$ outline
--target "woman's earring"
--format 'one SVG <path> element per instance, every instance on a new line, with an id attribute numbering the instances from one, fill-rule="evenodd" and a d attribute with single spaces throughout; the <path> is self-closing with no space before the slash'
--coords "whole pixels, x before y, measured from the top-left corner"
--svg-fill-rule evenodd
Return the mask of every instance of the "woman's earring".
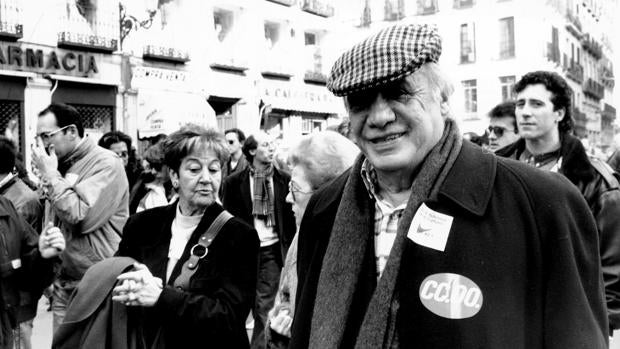
<path id="1" fill-rule="evenodd" d="M 173 181 L 172 184 L 175 189 L 177 189 L 179 184 L 177 181 Z"/>

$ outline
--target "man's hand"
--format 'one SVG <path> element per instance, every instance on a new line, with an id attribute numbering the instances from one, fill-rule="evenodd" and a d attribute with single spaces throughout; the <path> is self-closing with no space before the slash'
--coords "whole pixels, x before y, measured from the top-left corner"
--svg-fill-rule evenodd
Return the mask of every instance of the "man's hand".
<path id="1" fill-rule="evenodd" d="M 274 331 L 282 335 L 289 337 L 291 336 L 291 330 L 292 318 L 290 315 L 290 309 L 282 308 L 275 317 L 271 318 L 270 323 L 270 328 Z"/>
<path id="2" fill-rule="evenodd" d="M 47 153 L 44 145 L 40 137 L 36 137 L 36 144 L 32 148 L 33 168 L 40 178 L 45 178 L 49 179 L 57 170 L 58 166 L 58 160 L 53 143 L 48 146 L 49 154 Z"/>
<path id="3" fill-rule="evenodd" d="M 144 264 L 134 263 L 134 270 L 120 275 L 116 278 L 121 284 L 114 288 L 112 300 L 118 302 L 125 304 L 127 306 L 138 306 L 151 307 L 155 305 L 162 291 L 163 283 L 161 279 L 153 276 Z"/>
<path id="4" fill-rule="evenodd" d="M 53 226 L 50 222 L 44 229 L 42 233 L 39 238 L 39 249 L 40 253 L 43 258 L 48 259 L 59 255 L 65 248 L 65 240 L 64 236 L 58 227 Z"/>

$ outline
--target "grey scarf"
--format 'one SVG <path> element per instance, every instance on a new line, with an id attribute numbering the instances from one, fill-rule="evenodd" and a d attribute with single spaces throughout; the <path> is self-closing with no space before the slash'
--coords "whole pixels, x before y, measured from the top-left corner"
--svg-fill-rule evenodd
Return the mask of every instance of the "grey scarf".
<path id="1" fill-rule="evenodd" d="M 309 341 L 309 348 L 339 348 L 342 342 L 355 291 L 358 283 L 365 252 L 372 240 L 367 237 L 374 233 L 368 219 L 373 216 L 373 207 L 368 204 L 368 195 L 363 187 L 360 171 L 364 159 L 361 155 L 354 165 L 344 189 L 341 203 L 338 209 L 319 278 Z M 444 135 L 426 157 L 412 185 L 412 191 L 405 209 L 398 224 L 397 233 L 387 264 L 372 296 L 357 337 L 355 348 L 383 348 L 398 347 L 398 342 L 395 324 L 399 303 L 396 285 L 407 233 L 412 220 L 419 206 L 425 201 L 434 199 L 457 157 L 462 145 L 462 140 L 455 122 L 449 119 L 445 123 Z"/>

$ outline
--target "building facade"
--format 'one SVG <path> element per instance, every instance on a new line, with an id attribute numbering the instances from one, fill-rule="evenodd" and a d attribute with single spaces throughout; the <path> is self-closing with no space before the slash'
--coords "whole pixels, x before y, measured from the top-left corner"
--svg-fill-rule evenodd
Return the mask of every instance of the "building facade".
<path id="1" fill-rule="evenodd" d="M 250 134 L 262 128 L 289 140 L 337 122 L 344 111 L 341 101 L 330 94 L 325 87 L 326 73 L 340 49 L 333 32 L 336 23 L 334 6 L 318 0 L 219 0 L 199 1 L 181 0 L 159 1 L 56 0 L 41 2 L 18 0 L 0 0 L 0 132 L 15 128 L 20 149 L 29 149 L 36 133 L 36 114 L 51 102 L 63 102 L 75 106 L 83 115 L 87 134 L 96 138 L 111 130 L 122 130 L 135 139 L 146 139 L 161 133 L 170 133 L 184 123 L 193 122 L 224 128 L 238 127 Z"/>
<path id="2" fill-rule="evenodd" d="M 591 0 L 587 1 L 563 0 L 420 0 L 413 1 L 382 0 L 361 0 L 350 6 L 350 10 L 358 15 L 348 18 L 355 30 L 365 35 L 396 22 L 436 24 L 443 38 L 443 52 L 439 62 L 454 82 L 455 90 L 451 103 L 454 115 L 461 121 L 462 132 L 475 132 L 482 135 L 488 123 L 487 113 L 497 104 L 514 97 L 512 88 L 522 75 L 530 71 L 545 70 L 555 71 L 566 78 L 574 92 L 573 115 L 575 122 L 575 133 L 582 138 L 588 138 L 589 143 L 604 149 L 609 145 L 613 137 L 613 125 L 616 115 L 613 101 L 614 75 L 612 60 L 613 54 L 614 17 L 618 12 L 617 0 Z"/>

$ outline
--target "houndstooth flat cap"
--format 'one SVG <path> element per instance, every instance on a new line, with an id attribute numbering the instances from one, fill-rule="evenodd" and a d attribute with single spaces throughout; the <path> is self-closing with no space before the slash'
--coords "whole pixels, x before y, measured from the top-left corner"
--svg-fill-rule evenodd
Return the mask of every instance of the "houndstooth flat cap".
<path id="1" fill-rule="evenodd" d="M 341 56 L 334 64 L 327 82 L 327 87 L 335 96 L 343 96 L 378 86 L 401 78 L 414 72 L 423 64 L 427 62 L 437 62 L 441 53 L 441 39 L 435 26 L 413 24 L 393 26 L 382 30 L 376 34 L 357 44 Z"/>

